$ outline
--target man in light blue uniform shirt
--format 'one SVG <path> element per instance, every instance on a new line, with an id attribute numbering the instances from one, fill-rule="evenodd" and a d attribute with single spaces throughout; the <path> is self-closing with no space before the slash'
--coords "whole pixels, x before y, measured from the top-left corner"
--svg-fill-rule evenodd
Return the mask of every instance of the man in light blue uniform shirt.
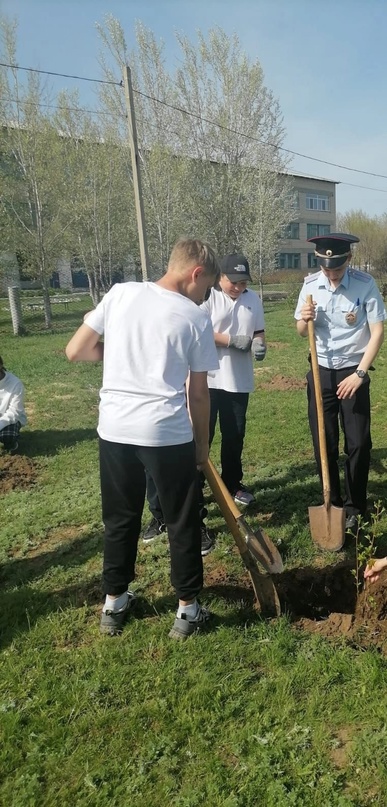
<path id="1" fill-rule="evenodd" d="M 329 235 L 307 239 L 316 245 L 315 253 L 321 266 L 319 271 L 305 278 L 295 313 L 298 333 L 303 336 L 308 336 L 308 320 L 314 320 L 317 353 L 321 382 L 332 504 L 346 509 L 346 529 L 355 528 L 358 515 L 365 516 L 367 503 L 367 489 L 371 450 L 369 377 L 368 372 L 384 340 L 384 321 L 387 317 L 381 295 L 371 275 L 349 268 L 351 260 L 351 244 L 359 241 L 358 237 L 343 233 L 333 233 Z M 321 476 L 316 405 L 312 372 L 307 373 L 308 414 L 317 465 Z M 339 421 L 344 433 L 344 450 L 347 456 L 345 467 L 345 495 L 342 499 L 338 466 L 339 446 Z M 307 303 L 307 295 L 312 295 L 313 303 Z"/>

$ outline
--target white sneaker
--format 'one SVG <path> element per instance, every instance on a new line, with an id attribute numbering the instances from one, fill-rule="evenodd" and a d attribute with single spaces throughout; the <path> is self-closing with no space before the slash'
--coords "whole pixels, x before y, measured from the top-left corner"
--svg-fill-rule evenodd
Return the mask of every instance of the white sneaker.
<path id="1" fill-rule="evenodd" d="M 254 497 L 242 484 L 239 489 L 235 492 L 234 497 L 235 502 L 246 506 L 250 504 L 254 501 Z"/>

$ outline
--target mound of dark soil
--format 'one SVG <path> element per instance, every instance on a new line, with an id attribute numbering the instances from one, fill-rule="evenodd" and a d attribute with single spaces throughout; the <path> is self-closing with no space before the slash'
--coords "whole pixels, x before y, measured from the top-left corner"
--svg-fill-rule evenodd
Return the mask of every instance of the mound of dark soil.
<path id="1" fill-rule="evenodd" d="M 37 470 L 32 460 L 24 456 L 4 454 L 0 456 L 0 495 L 12 490 L 17 489 L 24 489 L 28 488 L 35 483 L 37 475 Z"/>

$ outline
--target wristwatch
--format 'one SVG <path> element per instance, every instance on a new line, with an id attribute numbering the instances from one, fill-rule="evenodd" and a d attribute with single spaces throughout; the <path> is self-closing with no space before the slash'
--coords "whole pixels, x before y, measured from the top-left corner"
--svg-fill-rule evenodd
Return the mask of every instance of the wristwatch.
<path id="1" fill-rule="evenodd" d="M 367 373 L 368 372 L 360 369 L 356 369 L 355 373 L 356 373 L 359 378 L 363 379 L 366 377 Z"/>

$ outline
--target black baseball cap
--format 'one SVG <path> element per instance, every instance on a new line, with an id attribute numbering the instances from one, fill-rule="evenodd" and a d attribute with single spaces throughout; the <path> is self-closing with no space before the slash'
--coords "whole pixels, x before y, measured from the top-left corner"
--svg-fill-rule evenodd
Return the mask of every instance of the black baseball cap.
<path id="1" fill-rule="evenodd" d="M 249 264 L 245 256 L 240 253 L 233 253 L 227 255 L 221 260 L 220 265 L 221 273 L 227 276 L 230 281 L 235 283 L 241 281 L 252 281 L 249 268 Z"/>
<path id="2" fill-rule="evenodd" d="M 342 233 L 332 233 L 325 236 L 317 236 L 306 240 L 315 244 L 315 256 L 318 258 L 320 265 L 327 269 L 333 269 L 338 268 L 343 265 L 351 254 L 351 244 L 359 242 L 359 238 L 350 234 Z"/>

